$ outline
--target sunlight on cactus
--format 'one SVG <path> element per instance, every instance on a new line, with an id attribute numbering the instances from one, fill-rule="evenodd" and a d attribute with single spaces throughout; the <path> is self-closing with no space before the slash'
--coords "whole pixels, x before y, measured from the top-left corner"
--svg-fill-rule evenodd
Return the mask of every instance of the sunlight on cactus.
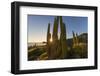
<path id="1" fill-rule="evenodd" d="M 50 38 L 50 42 L 53 42 L 52 38 Z"/>
<path id="2" fill-rule="evenodd" d="M 48 32 L 47 32 L 47 47 L 49 52 L 48 54 L 48 59 L 66 58 L 67 57 L 68 51 L 67 51 L 67 40 L 66 40 L 66 26 L 65 26 L 65 23 L 63 22 L 62 16 L 59 17 L 57 16 L 57 17 L 55 17 L 55 19 L 54 18 L 53 33 L 52 33 L 52 37 L 51 38 L 49 37 L 49 33 L 50 33 L 50 24 L 48 24 Z M 60 21 L 60 30 L 62 31 L 60 32 L 60 39 L 58 39 L 58 26 Z M 52 42 L 53 41 L 53 43 L 51 45 L 49 45 L 50 44 L 50 42 Z M 48 40 L 49 39 L 49 41 Z M 49 41 L 51 41 L 49 42 Z"/>

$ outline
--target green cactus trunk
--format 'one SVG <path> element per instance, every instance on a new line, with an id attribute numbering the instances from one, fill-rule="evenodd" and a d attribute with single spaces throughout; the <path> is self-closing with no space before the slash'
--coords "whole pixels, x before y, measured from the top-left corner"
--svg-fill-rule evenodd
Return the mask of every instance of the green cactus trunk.
<path id="1" fill-rule="evenodd" d="M 51 37 L 50 30 L 50 23 L 48 23 L 48 27 L 47 34 L 47 46 L 50 42 Z"/>
<path id="2" fill-rule="evenodd" d="M 73 47 L 77 46 L 76 45 L 76 39 L 74 31 L 72 31 L 73 37 Z"/>
<path id="3" fill-rule="evenodd" d="M 73 36 L 73 47 L 75 47 L 79 45 L 79 42 L 78 36 L 77 32 L 75 36 L 75 34 L 72 30 Z"/>
<path id="4" fill-rule="evenodd" d="M 76 32 L 76 44 L 78 47 L 79 43 L 78 34 Z"/>
<path id="5" fill-rule="evenodd" d="M 53 33 L 52 38 L 53 38 L 53 42 L 57 42 L 55 41 L 58 40 L 58 22 L 59 18 L 57 17 L 56 19 L 55 17 L 53 29 Z"/>
<path id="6" fill-rule="evenodd" d="M 51 37 L 50 30 L 50 23 L 48 23 L 48 27 L 47 34 L 47 49 L 48 59 L 50 59 L 51 55 L 51 46 L 50 41 Z"/>
<path id="7" fill-rule="evenodd" d="M 67 57 L 68 52 L 67 49 L 67 45 L 66 34 L 66 30 L 65 23 L 64 25 L 61 15 L 60 17 L 60 27 L 61 31 L 60 36 L 61 47 L 62 53 L 61 54 L 61 58 L 63 58 Z"/>
<path id="8" fill-rule="evenodd" d="M 52 59 L 56 59 L 57 57 L 57 53 L 58 41 L 58 24 L 59 18 L 57 17 L 55 17 L 53 29 L 52 40 L 53 40 L 52 45 L 52 57 L 51 55 Z"/>

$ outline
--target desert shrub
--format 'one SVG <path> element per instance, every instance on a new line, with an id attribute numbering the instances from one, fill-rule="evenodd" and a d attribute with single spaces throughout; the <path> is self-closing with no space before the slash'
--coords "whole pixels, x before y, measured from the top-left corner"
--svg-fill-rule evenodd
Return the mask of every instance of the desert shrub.
<path id="1" fill-rule="evenodd" d="M 47 52 L 42 53 L 39 57 L 39 60 L 44 60 L 48 58 Z"/>
<path id="2" fill-rule="evenodd" d="M 87 46 L 85 45 L 80 45 L 82 46 L 77 46 L 73 48 L 73 56 L 76 58 L 87 58 Z"/>
<path id="3" fill-rule="evenodd" d="M 31 60 L 37 60 L 39 56 L 45 52 L 45 49 L 38 48 L 34 50 L 33 50 L 30 52 L 28 52 L 28 59 Z"/>

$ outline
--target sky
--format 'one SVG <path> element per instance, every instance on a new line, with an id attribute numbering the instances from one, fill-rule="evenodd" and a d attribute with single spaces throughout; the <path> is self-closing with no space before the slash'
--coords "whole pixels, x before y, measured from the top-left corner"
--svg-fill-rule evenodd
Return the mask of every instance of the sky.
<path id="1" fill-rule="evenodd" d="M 28 15 L 27 19 L 28 21 L 28 26 L 27 24 L 28 30 L 28 42 L 41 42 L 46 41 L 47 33 L 48 23 L 50 23 L 50 31 L 52 35 L 53 30 L 52 32 L 54 21 L 55 16 L 48 16 L 44 15 L 46 16 L 42 15 Z M 82 33 L 87 33 L 88 29 L 88 17 L 84 17 L 72 16 L 64 16 L 62 17 L 63 19 L 64 24 L 65 22 L 66 28 L 66 37 L 68 38 L 72 38 L 73 36 L 72 35 L 72 31 L 75 31 L 73 32 L 78 33 L 78 35 Z M 58 34 L 59 32 L 58 36 L 60 33 L 60 28 L 58 28 Z"/>

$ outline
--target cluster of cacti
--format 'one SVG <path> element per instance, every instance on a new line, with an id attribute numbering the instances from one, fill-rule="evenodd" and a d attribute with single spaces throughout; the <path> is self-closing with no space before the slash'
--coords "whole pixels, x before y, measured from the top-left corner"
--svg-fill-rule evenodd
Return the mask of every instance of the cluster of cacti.
<path id="1" fill-rule="evenodd" d="M 48 59 L 54 59 L 63 58 L 67 57 L 67 51 L 68 53 L 67 49 L 67 45 L 66 34 L 66 27 L 64 22 L 63 21 L 61 16 L 59 17 L 55 17 L 54 22 L 53 29 L 52 38 L 53 42 L 51 44 L 50 41 L 51 36 L 50 31 L 50 24 L 48 24 L 48 28 L 47 37 L 47 49 L 48 55 Z M 60 22 L 60 39 L 58 39 L 58 30 L 59 20 Z"/>
<path id="2" fill-rule="evenodd" d="M 73 47 L 75 47 L 79 45 L 79 42 L 78 36 L 77 32 L 75 36 L 75 34 L 72 30 L 73 36 Z"/>

